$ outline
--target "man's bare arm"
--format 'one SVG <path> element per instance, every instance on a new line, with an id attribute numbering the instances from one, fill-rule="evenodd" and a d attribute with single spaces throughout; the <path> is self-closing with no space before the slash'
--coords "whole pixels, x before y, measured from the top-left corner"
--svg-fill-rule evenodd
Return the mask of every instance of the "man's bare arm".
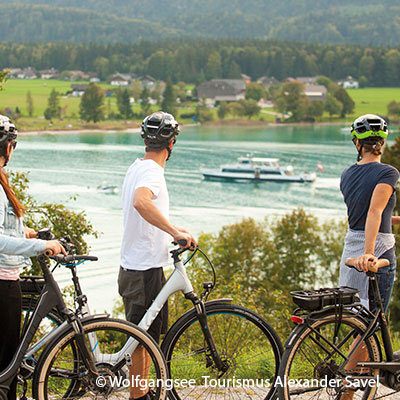
<path id="1" fill-rule="evenodd" d="M 180 230 L 170 223 L 154 204 L 152 200 L 153 194 L 150 188 L 142 187 L 135 190 L 133 206 L 146 221 L 172 236 L 177 243 L 180 240 L 186 240 L 188 246 L 181 246 L 184 247 L 189 247 L 193 243 L 194 247 L 197 246 L 197 242 L 191 234 Z"/>

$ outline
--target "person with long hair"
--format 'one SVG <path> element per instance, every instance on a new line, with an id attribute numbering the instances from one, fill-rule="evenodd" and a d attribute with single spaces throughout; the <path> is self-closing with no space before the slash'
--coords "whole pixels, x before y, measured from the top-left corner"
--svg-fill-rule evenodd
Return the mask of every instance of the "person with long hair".
<path id="1" fill-rule="evenodd" d="M 358 153 L 357 163 L 345 169 L 341 177 L 340 187 L 347 209 L 349 229 L 345 240 L 340 269 L 339 285 L 358 289 L 362 304 L 373 311 L 375 307 L 375 300 L 369 286 L 369 280 L 366 274 L 369 265 L 375 265 L 379 258 L 384 258 L 390 260 L 390 265 L 380 269 L 377 273 L 378 285 L 385 312 L 388 308 L 394 282 L 396 269 L 395 240 L 392 230 L 392 223 L 398 223 L 397 218 L 392 216 L 396 201 L 396 193 L 395 189 L 399 178 L 399 171 L 392 166 L 381 163 L 382 150 L 388 134 L 388 129 L 386 121 L 377 115 L 368 114 L 355 119 L 351 131 L 352 139 Z M 368 355 L 365 345 L 362 343 L 346 365 L 346 369 L 355 369 L 358 361 L 368 361 Z M 356 269 L 345 267 L 345 260 L 350 257 L 356 257 L 355 265 Z M 342 395 L 339 400 L 351 400 L 354 395 L 354 390 L 347 390 Z"/>
<path id="2" fill-rule="evenodd" d="M 17 144 L 17 129 L 7 116 L 0 115 L 0 321 L 2 321 L 2 328 L 0 332 L 0 372 L 8 366 L 17 350 L 19 343 L 21 316 L 21 290 L 19 282 L 20 269 L 32 265 L 29 257 L 38 255 L 49 249 L 55 255 L 65 251 L 59 242 L 55 240 L 47 241 L 36 239 L 36 232 L 32 229 L 25 227 L 23 221 L 24 208 L 9 184 L 7 175 L 3 169 L 9 161 Z M 15 378 L 8 391 L 8 400 L 16 400 L 16 380 Z"/>

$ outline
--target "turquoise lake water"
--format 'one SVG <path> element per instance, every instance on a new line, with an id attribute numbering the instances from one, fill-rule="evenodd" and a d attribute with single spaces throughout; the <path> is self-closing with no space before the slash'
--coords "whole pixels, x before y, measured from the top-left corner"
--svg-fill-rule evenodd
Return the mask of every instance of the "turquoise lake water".
<path id="1" fill-rule="evenodd" d="M 260 220 L 268 216 L 279 215 L 300 206 L 322 218 L 345 218 L 345 209 L 339 189 L 340 175 L 344 168 L 356 161 L 356 151 L 349 137 L 340 126 L 304 126 L 300 127 L 233 128 L 184 127 L 167 165 L 165 174 L 170 195 L 171 220 L 174 224 L 182 226 L 197 235 L 202 231 L 216 233 L 222 226 L 250 216 Z M 144 151 L 140 134 L 112 133 L 26 136 L 20 138 L 18 147 L 8 167 L 18 170 L 30 172 L 31 194 L 40 200 L 65 202 L 72 196 L 79 194 L 77 200 L 68 203 L 71 208 L 85 210 L 96 229 L 103 233 L 98 240 L 89 239 L 92 248 L 91 254 L 99 256 L 99 263 L 84 264 L 80 270 L 80 276 L 92 309 L 111 311 L 114 299 L 118 297 L 116 282 L 119 264 L 119 250 L 122 231 L 122 215 L 119 194 L 102 194 L 95 188 L 105 182 L 121 187 L 126 170 L 137 157 L 142 157 Z M 318 172 L 317 180 L 313 183 L 245 183 L 204 181 L 200 172 L 201 167 L 217 168 L 222 164 L 236 162 L 237 158 L 253 152 L 254 156 L 279 158 L 282 165 L 292 164 L 295 172 Z M 61 284 L 69 284 L 69 276 L 64 270 L 56 273 Z M 322 164 L 324 172 L 317 171 L 318 163 Z"/>

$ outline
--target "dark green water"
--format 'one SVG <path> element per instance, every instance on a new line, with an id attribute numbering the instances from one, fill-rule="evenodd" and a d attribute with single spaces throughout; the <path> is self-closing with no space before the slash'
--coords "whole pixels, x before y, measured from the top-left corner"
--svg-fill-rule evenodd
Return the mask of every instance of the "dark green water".
<path id="1" fill-rule="evenodd" d="M 166 177 L 170 195 L 171 221 L 197 234 L 201 231 L 215 233 L 224 225 L 252 216 L 259 220 L 267 216 L 280 214 L 300 206 L 320 217 L 345 218 L 345 209 L 339 189 L 340 174 L 345 167 L 355 162 L 356 152 L 348 133 L 343 133 L 340 126 L 300 127 L 237 128 L 215 128 L 191 127 L 183 128 L 166 169 Z M 99 240 L 91 240 L 92 253 L 101 257 L 99 262 L 82 268 L 81 274 L 84 279 L 84 287 L 88 291 L 90 304 L 99 311 L 112 308 L 111 302 L 116 296 L 116 276 L 119 264 L 119 250 L 122 228 L 120 196 L 101 193 L 95 188 L 105 182 L 121 187 L 126 170 L 135 159 L 143 155 L 143 145 L 139 134 L 106 133 L 102 134 L 85 134 L 30 136 L 21 137 L 9 168 L 30 172 L 31 193 L 40 200 L 64 202 L 71 196 L 78 194 L 78 201 L 69 203 L 70 207 L 85 210 L 97 229 L 104 233 Z M 311 184 L 293 183 L 244 183 L 203 181 L 200 167 L 217 168 L 222 164 L 233 162 L 250 152 L 259 157 L 278 157 L 282 165 L 291 164 L 296 172 L 313 171 L 318 173 L 317 181 Z M 317 163 L 322 163 L 325 172 L 317 171 Z M 67 283 L 67 274 L 61 273 L 60 278 Z M 108 288 L 106 297 L 104 290 Z"/>

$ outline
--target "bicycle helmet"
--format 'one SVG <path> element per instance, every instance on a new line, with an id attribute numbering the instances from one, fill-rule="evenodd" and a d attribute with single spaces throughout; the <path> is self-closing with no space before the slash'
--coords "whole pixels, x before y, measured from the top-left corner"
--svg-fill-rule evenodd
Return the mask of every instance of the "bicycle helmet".
<path id="1" fill-rule="evenodd" d="M 379 137 L 383 139 L 386 139 L 388 135 L 388 130 L 387 123 L 384 119 L 377 115 L 371 114 L 367 114 L 357 118 L 354 122 L 351 127 L 351 136 L 360 139 L 365 139 L 371 137 Z"/>
<path id="2" fill-rule="evenodd" d="M 8 141 L 12 141 L 16 139 L 17 137 L 18 132 L 15 126 L 7 116 L 1 115 L 0 116 L 0 144 L 2 144 Z"/>
<path id="3" fill-rule="evenodd" d="M 168 147 L 170 141 L 174 139 L 178 135 L 180 131 L 178 123 L 172 115 L 161 111 L 158 111 L 148 116 L 143 120 L 142 124 L 141 135 L 144 140 L 145 144 L 150 148 L 155 149 L 162 149 Z"/>
<path id="4" fill-rule="evenodd" d="M 384 139 L 386 139 L 388 135 L 388 131 L 387 122 L 381 117 L 377 115 L 371 114 L 367 114 L 357 118 L 354 122 L 351 127 L 351 134 L 353 143 L 357 146 L 357 138 L 360 145 L 358 149 L 358 154 L 357 161 L 360 161 L 362 158 L 362 152 L 364 145 L 371 145 L 375 148 L 378 142 L 382 145 L 384 144 Z"/>

